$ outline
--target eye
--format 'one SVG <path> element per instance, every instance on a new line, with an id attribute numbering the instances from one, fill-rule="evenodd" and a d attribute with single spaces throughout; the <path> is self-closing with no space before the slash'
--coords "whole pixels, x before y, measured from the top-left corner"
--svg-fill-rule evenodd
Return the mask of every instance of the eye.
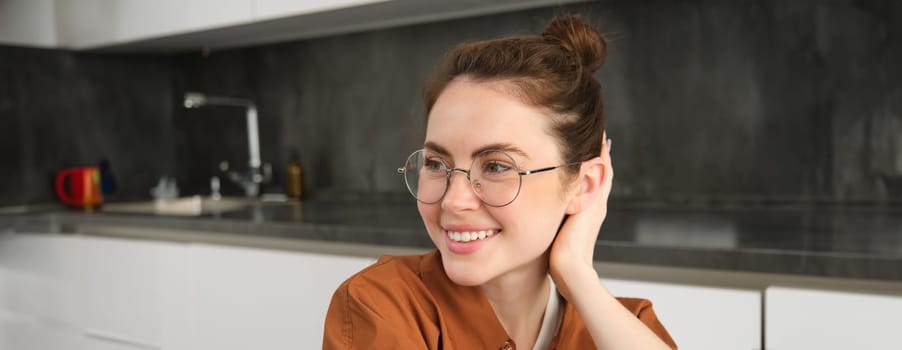
<path id="1" fill-rule="evenodd" d="M 503 173 L 512 169 L 511 166 L 508 165 L 499 161 L 488 161 L 483 164 L 483 172 L 487 174 L 498 174 Z"/>
<path id="2" fill-rule="evenodd" d="M 442 171 L 446 168 L 443 161 L 439 158 L 430 158 L 424 160 L 424 169 L 430 171 Z"/>

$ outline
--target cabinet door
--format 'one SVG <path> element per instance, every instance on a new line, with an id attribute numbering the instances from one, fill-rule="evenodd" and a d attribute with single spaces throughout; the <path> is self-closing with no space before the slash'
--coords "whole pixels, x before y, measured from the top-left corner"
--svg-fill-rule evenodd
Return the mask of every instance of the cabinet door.
<path id="1" fill-rule="evenodd" d="M 197 245 L 192 249 L 195 298 L 194 297 L 195 335 L 199 342 L 197 349 L 239 350 L 252 349 L 313 349 L 321 347 L 324 317 L 332 294 L 340 283 L 355 272 L 372 263 L 375 259 L 336 256 L 242 248 Z"/>
<path id="2" fill-rule="evenodd" d="M 90 237 L 84 237 L 79 275 L 80 282 L 80 312 L 83 316 L 81 321 L 87 337 L 98 343 L 108 342 L 112 343 L 141 344 L 151 347 L 159 347 L 162 339 L 160 330 L 161 308 L 160 298 L 162 291 L 161 244 L 153 242 Z"/>
<path id="3" fill-rule="evenodd" d="M 55 349 L 89 349 L 82 334 L 76 310 L 77 301 L 75 271 L 74 267 L 78 257 L 79 240 L 55 235 L 29 234 L 0 234 L 0 349 L 32 350 Z"/>
<path id="4" fill-rule="evenodd" d="M 125 42 L 163 36 L 241 24 L 252 20 L 253 0 L 158 0 L 154 1 L 138 0 L 117 0 L 114 6 L 113 25 L 116 35 L 115 39 L 120 42 Z"/>
<path id="5" fill-rule="evenodd" d="M 769 287 L 766 291 L 766 328 L 765 339 L 768 349 L 896 349 L 902 349 L 902 342 L 898 335 L 902 325 L 902 296 L 880 295 L 783 287 Z"/>
<path id="6" fill-rule="evenodd" d="M 190 335 L 185 333 L 191 322 L 187 311 L 189 294 L 186 270 L 190 268 L 186 253 L 187 246 L 175 243 L 83 236 L 79 269 L 79 313 L 84 335 L 95 349 L 107 349 L 160 348 L 173 349 L 190 348 Z"/>
<path id="7" fill-rule="evenodd" d="M 0 43 L 7 44 L 46 47 L 54 47 L 57 43 L 54 27 L 54 14 L 55 0 L 50 0 L 0 1 Z"/>
<path id="8" fill-rule="evenodd" d="M 657 316 L 681 349 L 715 350 L 730 349 L 761 349 L 761 313 L 762 307 L 761 292 L 757 290 L 730 289 L 612 279 L 603 279 L 603 283 L 614 296 L 645 298 L 651 300 Z"/>
<path id="9" fill-rule="evenodd" d="M 50 234 L 20 234 L 0 237 L 0 349 L 90 349 L 94 350 L 117 349 L 190 349 L 185 330 L 189 328 L 185 248 L 176 244 L 84 236 L 66 236 Z"/>
<path id="10" fill-rule="evenodd" d="M 387 1 L 392 0 L 309 0 L 305 1 L 285 0 L 254 0 L 254 18 L 257 20 L 284 17 L 307 14 L 363 5 Z"/>

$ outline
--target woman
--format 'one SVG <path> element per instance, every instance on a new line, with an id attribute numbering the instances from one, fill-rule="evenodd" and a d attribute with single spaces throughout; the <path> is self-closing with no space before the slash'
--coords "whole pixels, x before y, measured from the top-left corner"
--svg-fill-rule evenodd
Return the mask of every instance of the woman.
<path id="1" fill-rule="evenodd" d="M 413 153 L 400 171 L 417 201 L 419 213 L 437 250 L 421 256 L 385 257 L 347 280 L 335 292 L 325 322 L 324 349 L 663 349 L 677 348 L 646 300 L 615 298 L 604 288 L 593 266 L 593 248 L 606 211 L 613 175 L 610 157 L 610 141 L 605 142 L 601 86 L 591 74 L 602 66 L 606 49 L 604 37 L 576 16 L 560 16 L 551 21 L 542 36 L 520 36 L 463 44 L 449 52 L 426 91 L 427 130 L 423 149 Z"/>

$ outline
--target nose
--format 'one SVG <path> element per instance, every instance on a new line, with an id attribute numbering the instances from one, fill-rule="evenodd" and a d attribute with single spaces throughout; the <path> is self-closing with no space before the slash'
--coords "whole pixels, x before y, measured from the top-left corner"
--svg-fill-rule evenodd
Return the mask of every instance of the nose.
<path id="1" fill-rule="evenodd" d="M 477 209 L 481 204 L 481 201 L 473 191 L 467 178 L 467 173 L 459 169 L 455 169 L 451 172 L 447 190 L 442 200 L 442 209 L 448 211 L 452 212 Z"/>

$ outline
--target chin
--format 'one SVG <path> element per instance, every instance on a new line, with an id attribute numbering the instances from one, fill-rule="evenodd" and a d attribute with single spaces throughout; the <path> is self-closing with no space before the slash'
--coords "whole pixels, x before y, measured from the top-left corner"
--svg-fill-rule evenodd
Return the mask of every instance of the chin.
<path id="1" fill-rule="evenodd" d="M 450 261 L 447 259 L 445 254 L 442 254 L 442 262 L 445 273 L 450 280 L 456 284 L 463 286 L 479 286 L 484 284 L 489 280 L 485 274 L 486 270 L 484 266 L 476 266 L 476 264 L 468 262 L 454 261 Z"/>

